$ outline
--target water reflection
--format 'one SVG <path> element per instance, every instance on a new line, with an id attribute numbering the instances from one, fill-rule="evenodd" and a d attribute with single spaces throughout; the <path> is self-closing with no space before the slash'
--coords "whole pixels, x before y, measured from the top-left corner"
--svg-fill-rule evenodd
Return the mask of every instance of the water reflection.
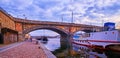
<path id="1" fill-rule="evenodd" d="M 48 41 L 46 41 L 42 42 L 48 50 L 53 51 L 59 48 L 60 46 L 60 38 L 48 38 Z"/>
<path id="2" fill-rule="evenodd" d="M 113 51 L 109 50 L 105 52 L 105 53 L 107 57 L 108 58 L 120 58 L 120 51 Z"/>
<path id="3" fill-rule="evenodd" d="M 108 50 L 104 50 L 104 51 L 99 49 L 99 50 L 91 48 L 92 47 L 81 46 L 83 45 L 72 44 L 72 49 L 78 53 L 79 55 L 80 53 L 80 58 L 82 56 L 84 58 L 120 58 L 120 51 L 116 51 Z"/>
<path id="4" fill-rule="evenodd" d="M 98 52 L 93 50 L 92 48 L 84 46 L 73 44 L 72 47 L 73 45 L 73 50 L 75 50 L 78 54 L 79 52 L 80 56 L 84 57 L 85 58 L 107 58 L 104 53 L 98 53 Z"/>

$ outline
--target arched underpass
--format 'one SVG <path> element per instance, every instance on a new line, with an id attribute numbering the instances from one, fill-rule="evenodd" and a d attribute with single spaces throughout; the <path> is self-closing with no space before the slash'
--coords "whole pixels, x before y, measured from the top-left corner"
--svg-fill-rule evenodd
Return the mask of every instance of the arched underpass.
<path id="1" fill-rule="evenodd" d="M 60 40 L 61 43 L 64 43 L 69 42 L 67 43 L 71 42 L 68 40 L 70 39 L 69 34 L 68 32 L 58 28 L 54 27 L 50 27 L 46 26 L 45 28 L 45 26 L 43 27 L 39 26 L 41 27 L 38 26 L 37 27 L 33 27 L 25 30 L 23 31 L 24 35 L 36 30 L 46 29 L 49 30 L 53 31 L 61 35 L 59 36 L 61 37 Z"/>

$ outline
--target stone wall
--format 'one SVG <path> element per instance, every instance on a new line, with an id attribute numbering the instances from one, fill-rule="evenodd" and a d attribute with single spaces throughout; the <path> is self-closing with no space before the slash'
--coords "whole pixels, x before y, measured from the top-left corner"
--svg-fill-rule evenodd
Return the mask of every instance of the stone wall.
<path id="1" fill-rule="evenodd" d="M 10 15 L 7 14 L 0 10 L 0 23 L 2 28 L 8 28 L 14 30 L 15 30 L 15 23 Z"/>
<path id="2" fill-rule="evenodd" d="M 0 39 L 1 41 L 1 43 L 6 44 L 13 43 L 18 41 L 18 33 L 19 32 L 15 31 L 15 25 L 14 18 L 3 10 L 0 9 L 0 31 L 1 37 L 4 37 Z"/>
<path id="3" fill-rule="evenodd" d="M 2 29 L 3 39 L 4 37 L 3 42 L 4 44 L 15 43 L 13 42 L 18 42 L 18 33 L 15 31 L 8 29 Z"/>

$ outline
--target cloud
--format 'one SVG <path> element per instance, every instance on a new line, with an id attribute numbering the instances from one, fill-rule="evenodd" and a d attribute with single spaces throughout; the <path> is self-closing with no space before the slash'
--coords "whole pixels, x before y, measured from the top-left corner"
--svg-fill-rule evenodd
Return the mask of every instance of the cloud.
<path id="1" fill-rule="evenodd" d="M 106 7 L 114 5 L 117 1 L 118 3 L 118 0 L 98 0 L 100 1 L 96 1 L 95 5 L 96 3 L 96 6 L 101 7 Z"/>
<path id="2" fill-rule="evenodd" d="M 5 7 L 10 6 L 7 8 L 11 7 L 21 10 L 25 8 L 30 6 L 32 4 L 33 0 L 25 0 L 27 1 L 21 0 L 1 0 L 1 4 Z"/>
<path id="3" fill-rule="evenodd" d="M 22 15 L 25 14 L 27 18 L 28 19 L 33 20 L 48 21 L 63 22 L 70 22 L 68 23 L 72 22 L 72 11 L 73 13 L 73 17 L 74 23 L 81 24 L 85 24 L 101 26 L 103 25 L 103 22 L 115 22 L 117 27 L 120 27 L 120 0 L 0 0 L 0 7 L 2 7 L 4 9 L 10 14 L 15 17 L 26 18 Z M 40 34 L 36 32 L 34 32 L 36 33 L 32 32 L 35 34 L 35 33 Z M 54 32 L 53 34 L 55 34 Z M 63 21 L 62 20 L 63 18 Z"/>
<path id="4" fill-rule="evenodd" d="M 51 21 L 61 21 L 62 16 L 64 20 L 64 22 L 70 22 L 71 20 L 72 12 L 76 14 L 72 15 L 74 16 L 74 22 L 77 23 L 81 23 L 86 24 L 86 22 L 93 23 L 97 23 L 97 21 L 101 21 L 104 20 L 102 19 L 107 20 L 103 18 L 105 17 L 106 18 L 118 16 L 115 14 L 118 13 L 120 9 L 120 1 L 118 0 L 88 0 L 90 1 L 86 0 L 35 0 L 37 1 L 31 0 L 1 0 L 0 3 L 1 7 L 3 7 L 7 12 L 16 17 L 19 17 L 24 18 L 23 15 L 24 13 L 28 19 L 34 20 Z M 112 18 L 115 20 L 117 19 Z"/>

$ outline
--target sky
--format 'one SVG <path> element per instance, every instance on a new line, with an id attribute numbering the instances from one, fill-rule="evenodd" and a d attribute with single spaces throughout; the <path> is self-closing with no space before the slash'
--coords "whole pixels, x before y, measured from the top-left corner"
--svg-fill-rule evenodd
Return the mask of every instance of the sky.
<path id="1" fill-rule="evenodd" d="M 120 24 L 120 0 L 0 0 L 0 7 L 1 7 L 7 12 L 11 15 L 15 17 L 23 18 L 27 17 L 28 20 L 32 20 L 47 21 L 62 22 L 74 23 L 79 24 L 85 24 L 101 26 L 104 24 L 102 23 L 108 22 L 112 22 L 116 23 L 116 26 L 119 26 Z M 72 21 L 72 16 L 73 18 L 73 22 Z"/>

